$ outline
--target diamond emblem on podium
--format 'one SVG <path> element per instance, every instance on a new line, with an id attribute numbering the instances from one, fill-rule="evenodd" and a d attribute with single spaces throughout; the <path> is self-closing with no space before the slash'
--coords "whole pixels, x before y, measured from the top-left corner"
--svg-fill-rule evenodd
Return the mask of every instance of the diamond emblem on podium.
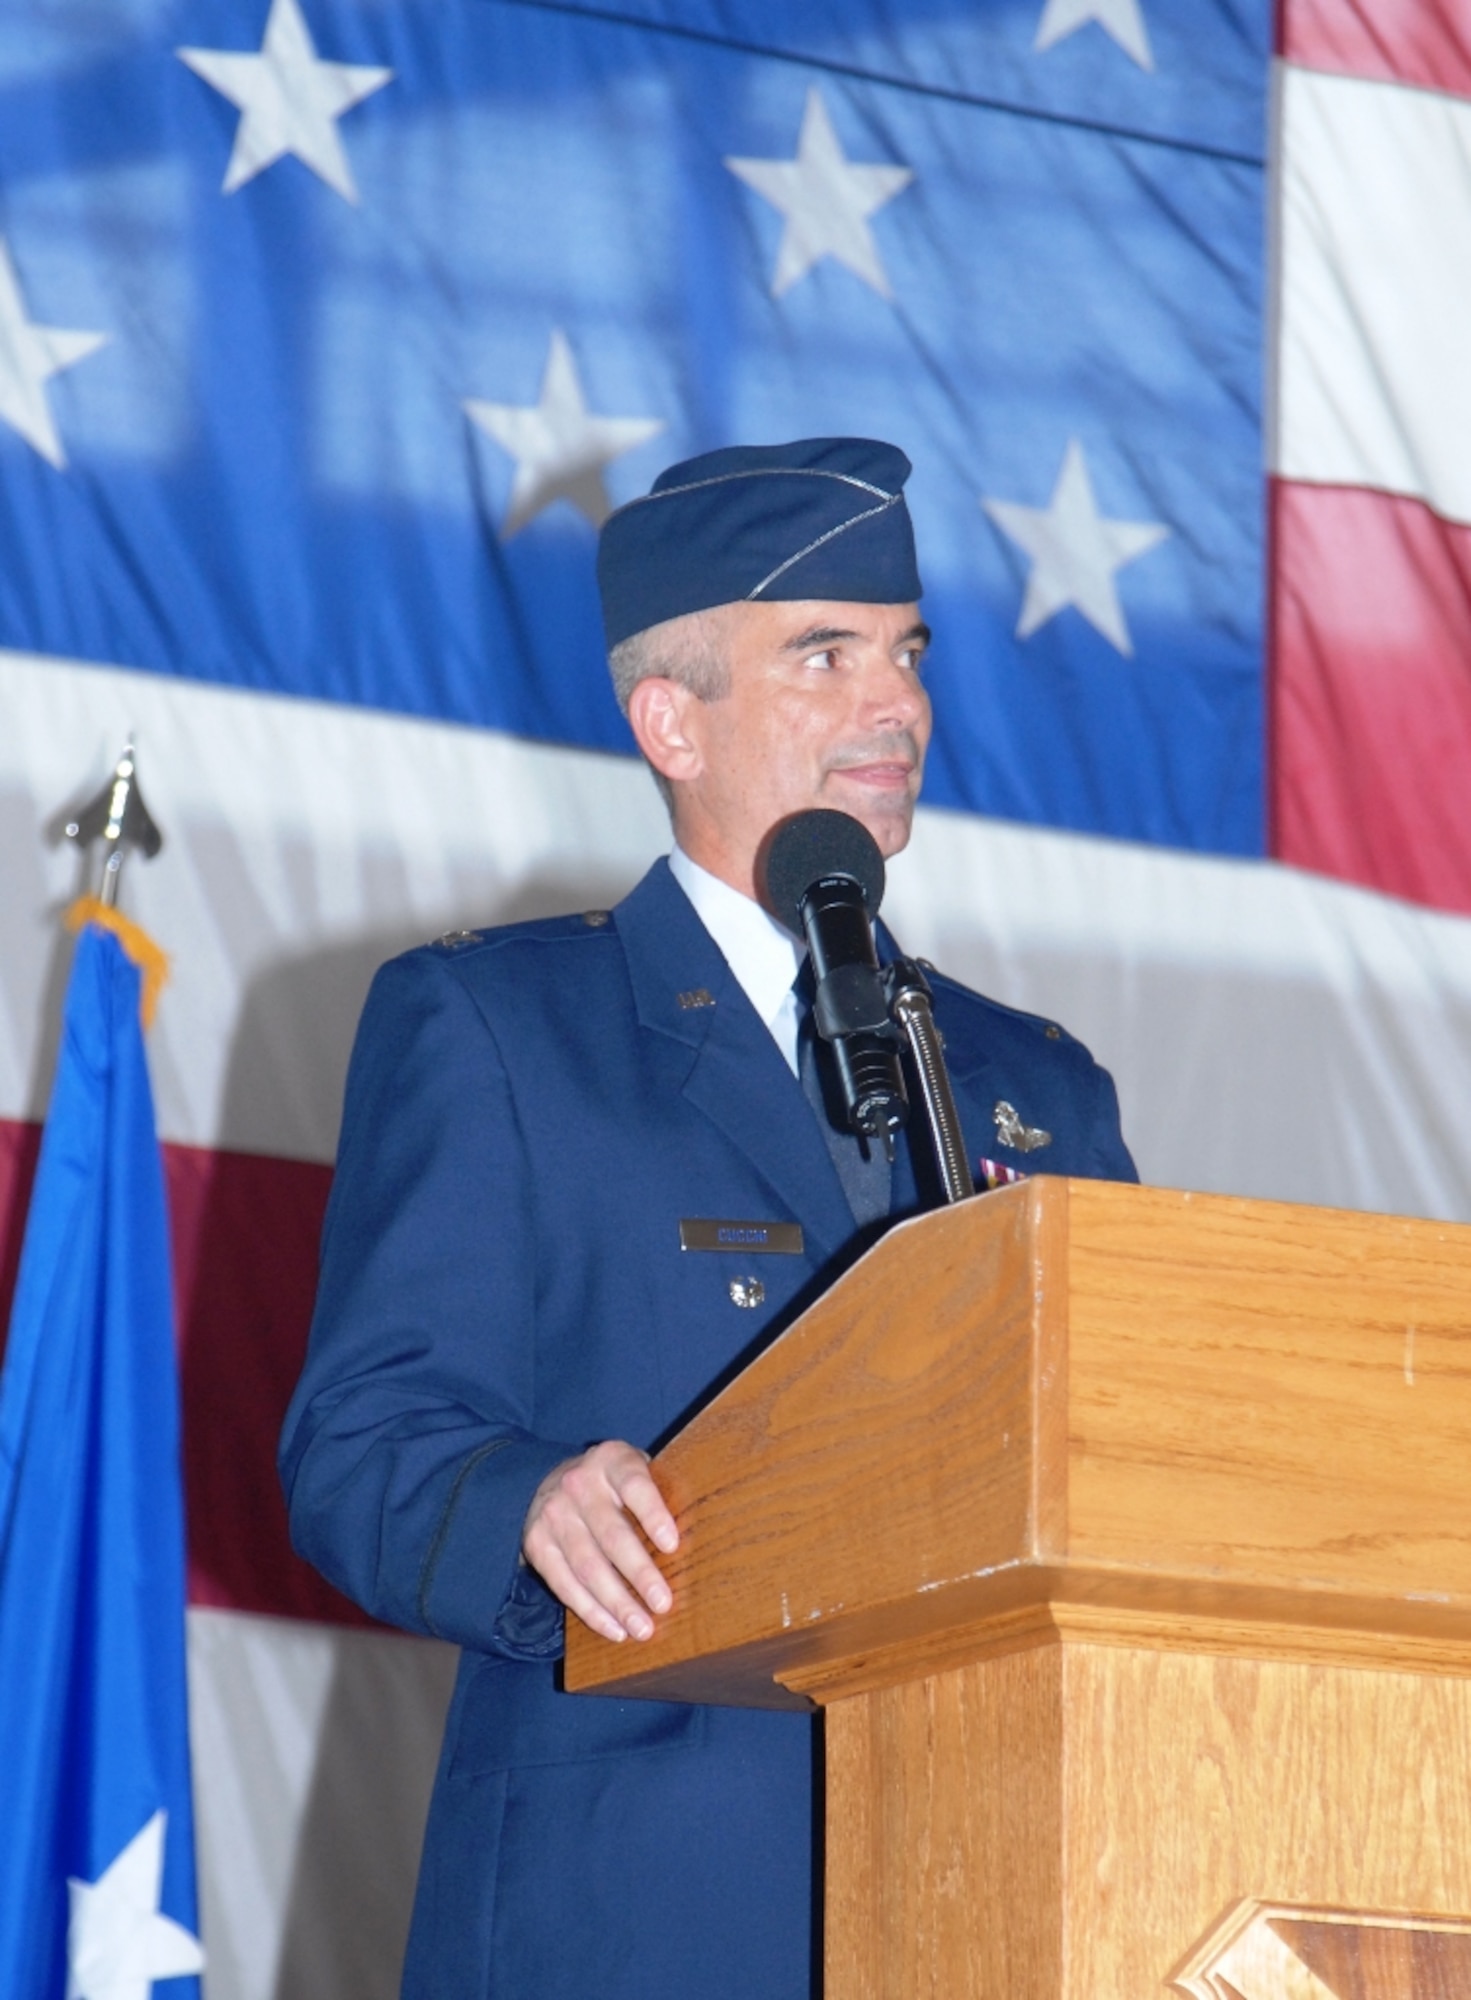
<path id="1" fill-rule="evenodd" d="M 1429 1916 L 1311 1908 L 1246 1899 L 1235 1905 L 1173 1973 L 1168 1983 L 1191 2000 L 1405 2000 L 1405 1996 L 1471 1994 L 1471 1917 Z"/>

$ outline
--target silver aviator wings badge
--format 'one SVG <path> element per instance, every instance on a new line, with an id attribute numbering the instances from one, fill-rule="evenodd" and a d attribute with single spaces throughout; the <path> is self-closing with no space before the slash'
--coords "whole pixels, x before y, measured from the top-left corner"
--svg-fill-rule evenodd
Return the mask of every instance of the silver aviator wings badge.
<path id="1" fill-rule="evenodd" d="M 999 1100 L 995 1105 L 993 1114 L 998 1140 L 1003 1146 L 1026 1153 L 1042 1149 L 1051 1143 L 1052 1134 L 1041 1127 L 1028 1126 L 1022 1119 L 1014 1106 L 1006 1100 Z"/>

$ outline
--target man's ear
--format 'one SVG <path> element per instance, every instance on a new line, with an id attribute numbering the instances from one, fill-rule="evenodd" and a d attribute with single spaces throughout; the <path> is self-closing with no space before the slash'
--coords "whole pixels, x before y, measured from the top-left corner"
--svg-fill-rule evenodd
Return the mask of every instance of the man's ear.
<path id="1" fill-rule="evenodd" d="M 637 682 L 629 697 L 628 718 L 640 751 L 656 772 L 672 783 L 686 782 L 699 776 L 704 767 L 704 755 L 688 726 L 691 707 L 699 699 L 680 683 L 662 676 L 647 676 Z"/>

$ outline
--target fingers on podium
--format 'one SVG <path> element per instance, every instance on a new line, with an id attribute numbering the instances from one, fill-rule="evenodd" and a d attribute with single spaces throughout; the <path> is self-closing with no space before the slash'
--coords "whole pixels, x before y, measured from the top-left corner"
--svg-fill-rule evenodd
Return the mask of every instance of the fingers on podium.
<path id="1" fill-rule="evenodd" d="M 672 1606 L 672 1595 L 649 1551 L 648 1542 L 666 1553 L 678 1546 L 678 1531 L 650 1472 L 646 1455 L 628 1444 L 611 1440 L 555 1467 L 538 1488 L 529 1511 L 522 1545 L 527 1559 L 562 1603 L 590 1627 L 609 1640 L 648 1639 L 654 1632 L 652 1613 L 664 1613 Z"/>

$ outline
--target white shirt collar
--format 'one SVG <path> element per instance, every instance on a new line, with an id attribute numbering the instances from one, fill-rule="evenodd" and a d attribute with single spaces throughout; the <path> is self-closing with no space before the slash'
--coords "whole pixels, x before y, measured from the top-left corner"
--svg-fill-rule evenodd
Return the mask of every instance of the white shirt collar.
<path id="1" fill-rule="evenodd" d="M 806 955 L 804 947 L 756 902 L 695 863 L 676 845 L 669 857 L 669 867 L 765 1025 L 772 1032 L 791 1070 L 797 1072 L 797 1009 L 792 984 Z"/>

